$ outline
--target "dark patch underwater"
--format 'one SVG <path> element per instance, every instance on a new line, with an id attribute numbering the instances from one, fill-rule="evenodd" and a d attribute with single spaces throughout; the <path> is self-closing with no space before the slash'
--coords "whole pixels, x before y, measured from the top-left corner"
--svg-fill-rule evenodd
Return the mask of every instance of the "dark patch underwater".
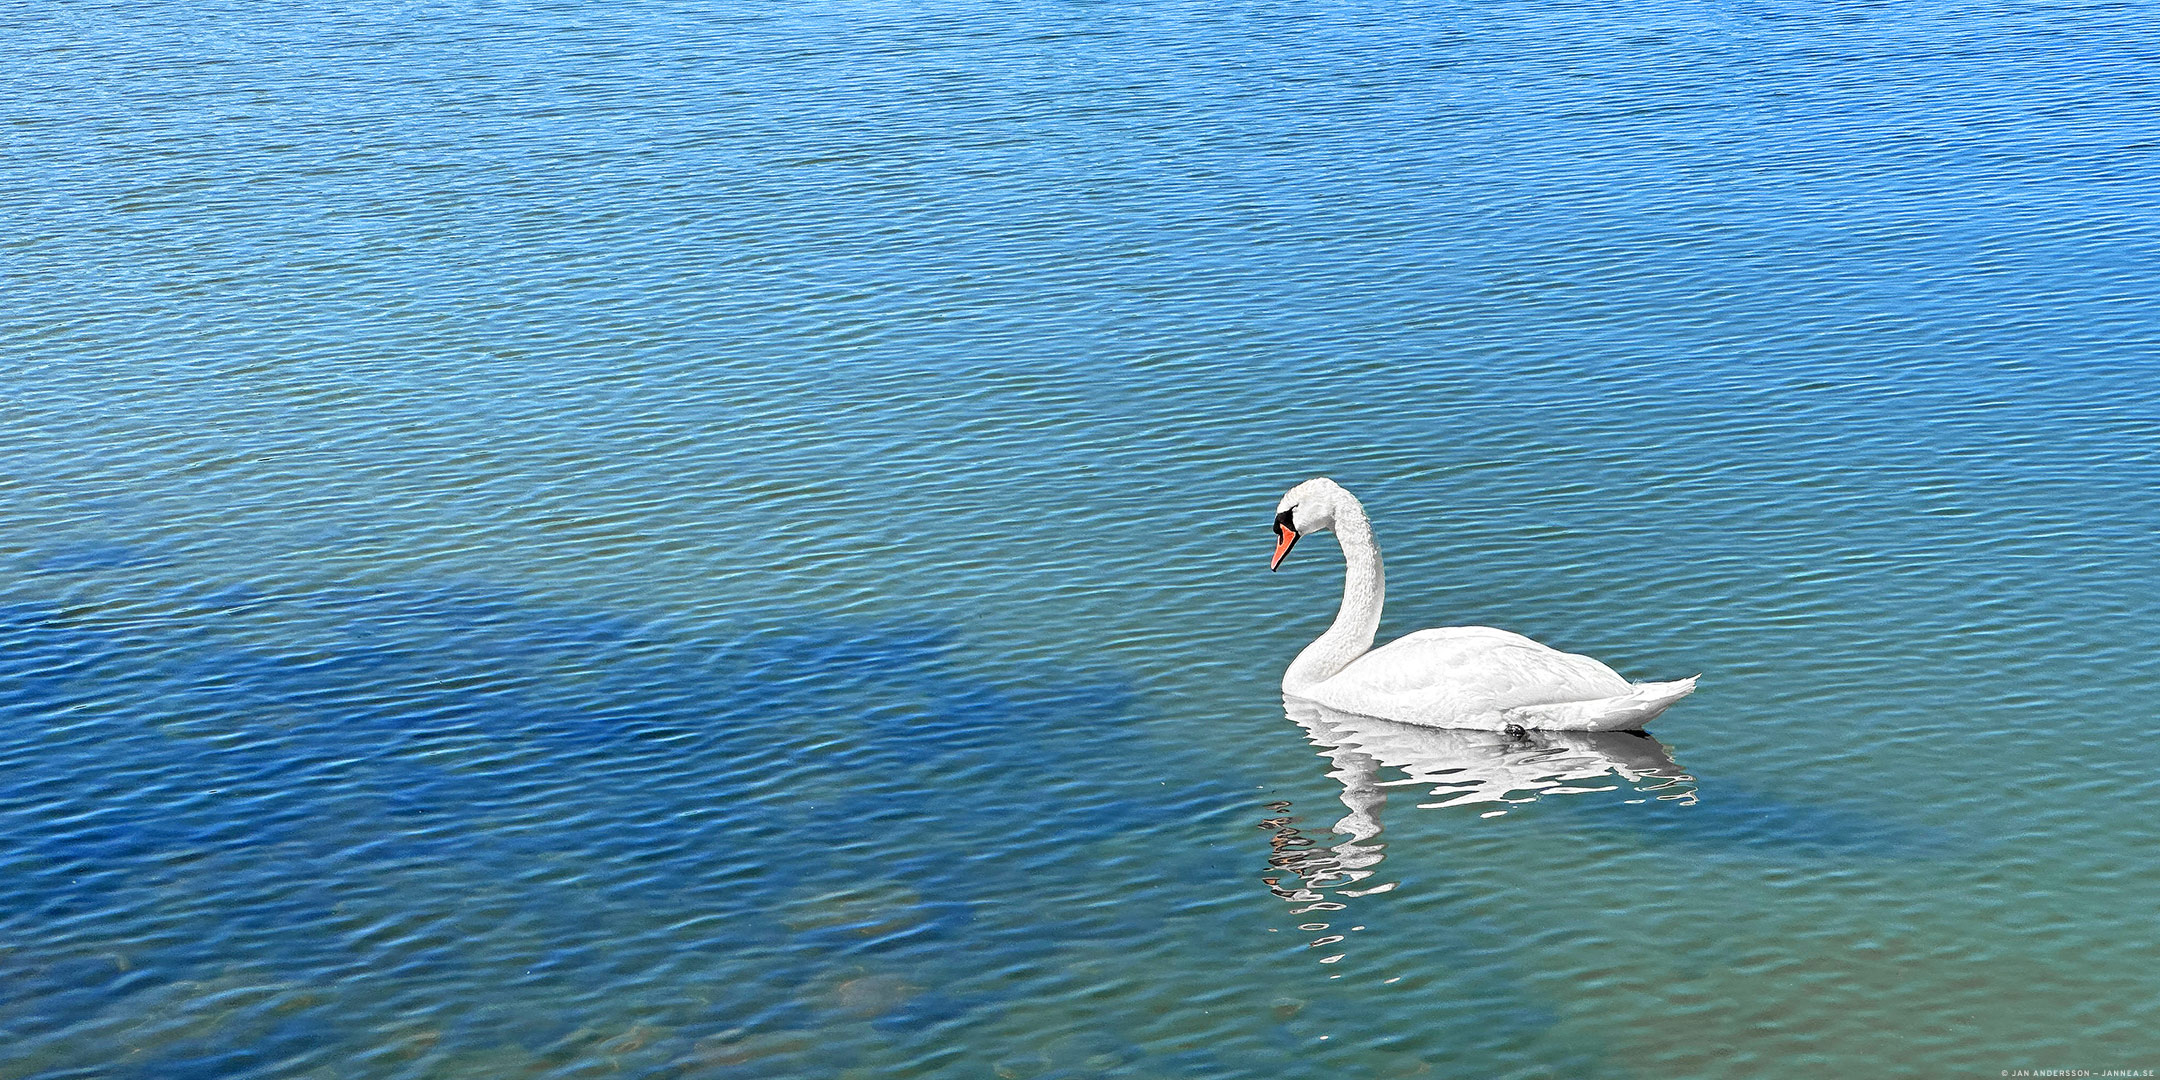
<path id="1" fill-rule="evenodd" d="M 218 605 L 197 606 L 159 626 L 106 625 L 34 603 L 0 609 L 0 765 L 0 871 L 10 883 L 0 930 L 13 942 L 0 1021 L 20 1036 L 0 1061 L 81 1062 L 98 1031 L 151 1011 L 149 996 L 235 981 L 279 987 L 297 1002 L 272 1024 L 200 1023 L 157 1036 L 115 1076 L 262 1075 L 311 1048 L 367 1045 L 380 1034 L 350 1027 L 363 999 L 436 1003 L 431 1048 L 520 1046 L 540 1055 L 579 1032 L 579 1002 L 604 997 L 634 976 L 614 957 L 715 951 L 709 969 L 734 972 L 709 1010 L 671 1010 L 676 1042 L 817 1025 L 821 984 L 866 963 L 918 989 L 875 1005 L 874 1031 L 903 1045 L 999 1015 L 995 996 L 935 989 L 964 983 L 986 956 L 1009 968 L 1048 963 L 1071 944 L 1138 932 L 1160 916 L 1139 908 L 1109 913 L 1033 902 L 1046 879 L 1087 873 L 1086 849 L 1150 834 L 1205 852 L 1206 825 L 1245 799 L 1232 785 L 1195 780 L 1131 742 L 1132 696 L 1113 687 L 993 686 L 958 674 L 944 662 L 954 635 L 924 626 L 817 627 L 700 642 L 637 612 L 565 612 L 484 587 L 434 586 L 399 592 L 335 592 L 286 603 L 301 634 L 273 648 L 222 627 Z M 515 1009 L 456 1001 L 456 987 L 501 982 L 493 994 Z M 1236 876 L 1227 854 L 1212 872 Z"/>

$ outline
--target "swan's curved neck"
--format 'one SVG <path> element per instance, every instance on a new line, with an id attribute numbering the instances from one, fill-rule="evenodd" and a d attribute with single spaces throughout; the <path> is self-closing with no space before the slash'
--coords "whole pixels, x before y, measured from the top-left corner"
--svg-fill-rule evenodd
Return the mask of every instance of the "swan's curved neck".
<path id="1" fill-rule="evenodd" d="M 1346 568 L 1344 595 L 1338 614 L 1328 630 L 1304 649 L 1285 672 L 1282 687 L 1285 692 L 1298 693 L 1337 674 L 1370 649 L 1380 621 L 1384 598 L 1384 575 L 1381 557 L 1368 520 L 1361 507 L 1353 503 L 1337 509 L 1333 528 L 1345 556 Z"/>

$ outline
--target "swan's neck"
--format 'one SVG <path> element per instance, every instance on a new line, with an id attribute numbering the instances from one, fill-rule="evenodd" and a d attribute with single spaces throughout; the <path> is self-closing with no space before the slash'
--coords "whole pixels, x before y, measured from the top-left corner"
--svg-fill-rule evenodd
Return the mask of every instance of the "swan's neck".
<path id="1" fill-rule="evenodd" d="M 1297 694 L 1335 675 L 1371 648 L 1381 617 L 1384 598 L 1384 577 L 1381 557 L 1370 526 L 1361 508 L 1351 505 L 1338 510 L 1333 528 L 1345 556 L 1346 568 L 1344 596 L 1336 618 L 1328 630 L 1303 650 L 1284 673 L 1282 689 Z"/>

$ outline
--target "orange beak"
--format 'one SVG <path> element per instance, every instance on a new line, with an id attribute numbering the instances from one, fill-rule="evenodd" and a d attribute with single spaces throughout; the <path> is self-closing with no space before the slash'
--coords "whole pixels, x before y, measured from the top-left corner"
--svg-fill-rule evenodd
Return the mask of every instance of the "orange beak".
<path id="1" fill-rule="evenodd" d="M 1283 526 L 1277 526 L 1278 542 L 1270 566 L 1271 571 L 1275 570 L 1283 560 L 1298 539 L 1300 534 L 1296 530 Z"/>

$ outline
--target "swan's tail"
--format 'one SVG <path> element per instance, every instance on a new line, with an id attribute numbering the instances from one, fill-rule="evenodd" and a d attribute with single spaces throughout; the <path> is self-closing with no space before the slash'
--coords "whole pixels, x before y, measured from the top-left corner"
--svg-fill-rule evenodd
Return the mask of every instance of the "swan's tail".
<path id="1" fill-rule="evenodd" d="M 1636 684 L 1635 692 L 1620 700 L 1628 703 L 1619 713 L 1609 719 L 1619 721 L 1603 727 L 1604 730 L 1637 730 L 1672 705 L 1693 692 L 1700 675 L 1669 682 Z"/>
<path id="2" fill-rule="evenodd" d="M 1630 693 L 1609 698 L 1537 706 L 1524 712 L 1537 712 L 1536 722 L 1523 720 L 1524 726 L 1556 730 L 1586 730 L 1597 731 L 1638 730 L 1673 704 L 1694 691 L 1699 675 L 1676 681 L 1634 684 Z"/>

